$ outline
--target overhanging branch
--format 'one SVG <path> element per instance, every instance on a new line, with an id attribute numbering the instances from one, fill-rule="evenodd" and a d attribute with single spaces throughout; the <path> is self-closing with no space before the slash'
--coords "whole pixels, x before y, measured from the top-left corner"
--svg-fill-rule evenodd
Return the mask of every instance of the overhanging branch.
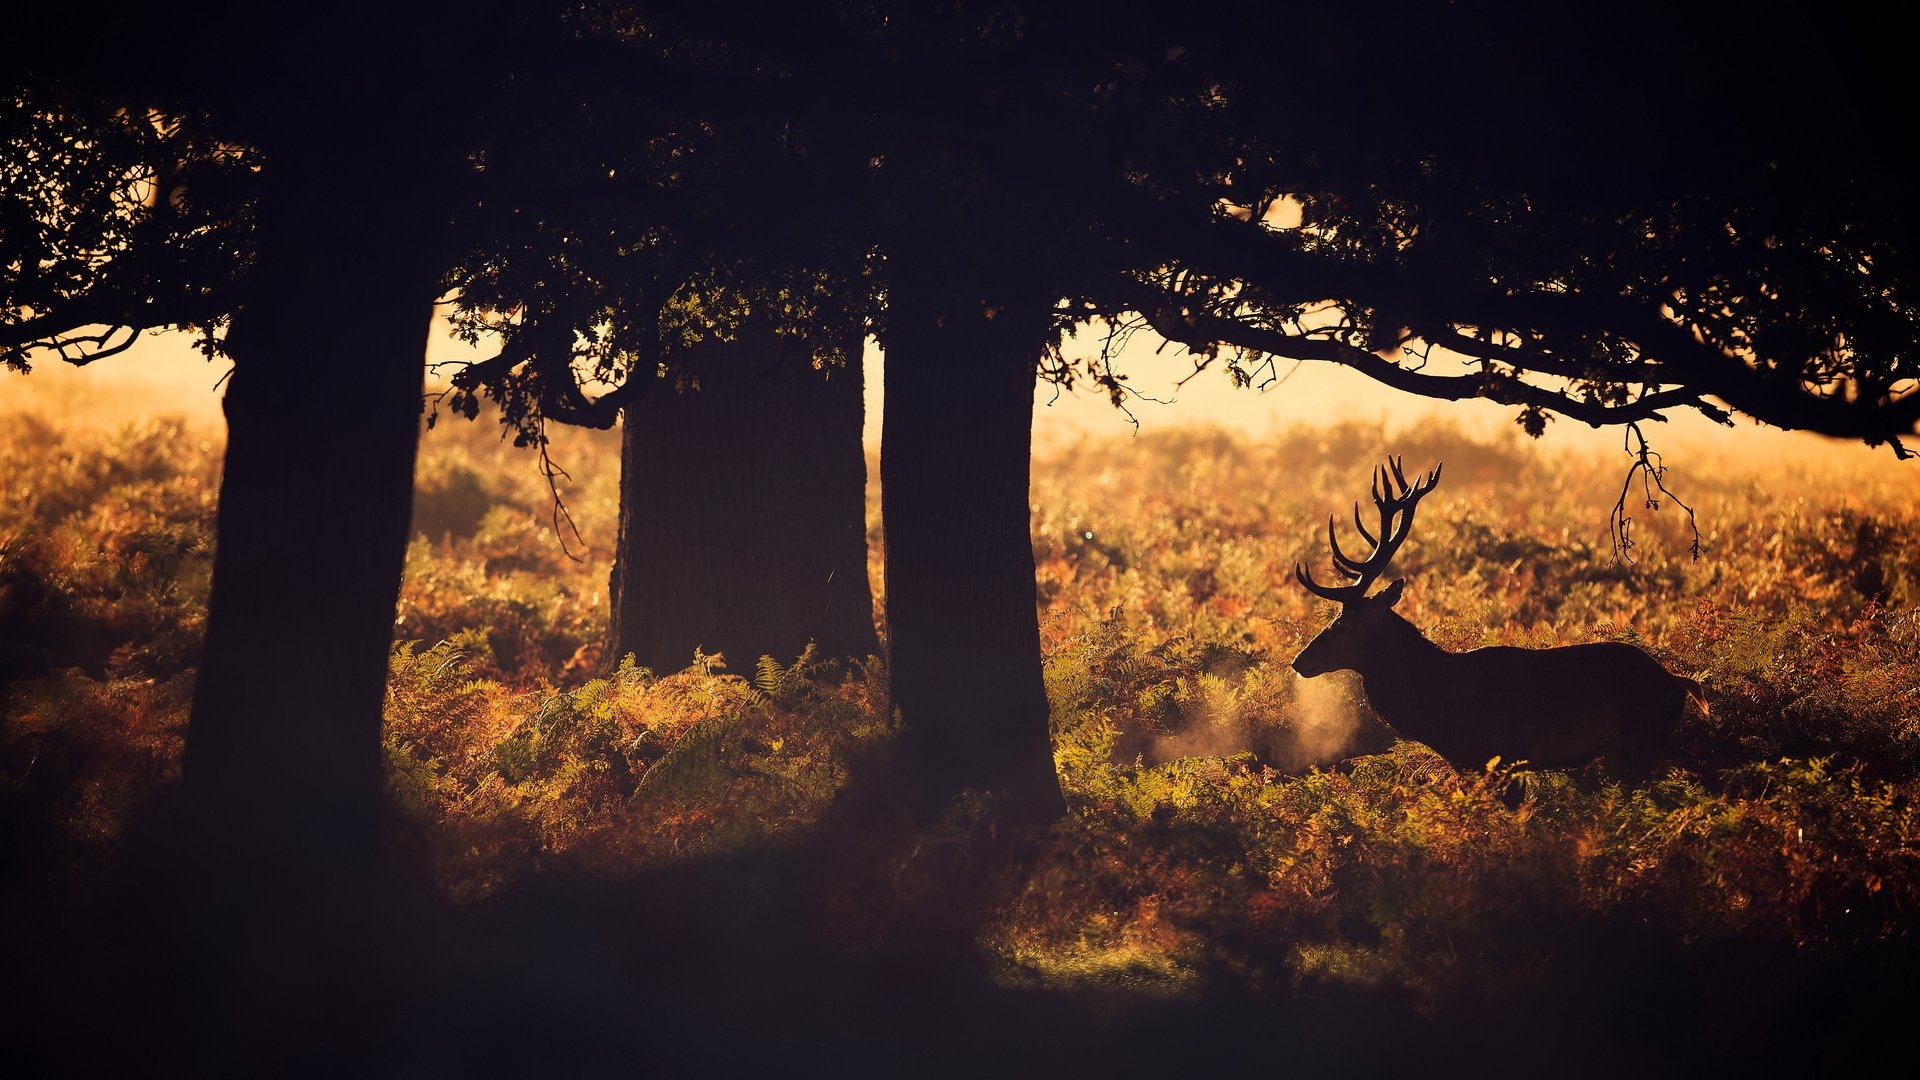
<path id="1" fill-rule="evenodd" d="M 1640 359 L 1618 373 L 1620 382 L 1688 388 L 1657 396 L 1658 409 L 1681 403 L 1721 420 L 1726 412 L 1701 398 L 1707 394 L 1770 426 L 1893 445 L 1905 457 L 1899 438 L 1913 435 L 1920 424 L 1920 391 L 1901 396 L 1848 394 L 1839 382 L 1826 394 L 1791 377 L 1773 377 L 1662 314 L 1659 304 L 1632 295 L 1604 296 L 1576 291 L 1517 291 L 1455 279 L 1435 280 L 1400 265 L 1317 254 L 1257 224 L 1218 218 L 1204 224 L 1143 207 L 1139 233 L 1160 263 L 1199 270 L 1214 280 L 1252 285 L 1277 304 L 1306 303 L 1337 296 L 1377 310 L 1440 312 L 1419 329 L 1431 342 L 1440 335 L 1435 324 L 1552 333 L 1591 341 L 1610 340 L 1627 343 Z M 1474 388 L 1475 378 L 1436 383 L 1369 354 L 1346 356 L 1346 347 L 1304 340 L 1231 322 L 1199 324 L 1183 314 L 1182 325 L 1155 326 L 1171 339 L 1190 344 L 1236 344 L 1285 356 L 1343 363 L 1399 388 L 1437 398 L 1500 397 Z M 1640 400 L 1627 406 L 1594 405 L 1535 388 L 1502 392 L 1588 422 L 1609 423 L 1656 418 Z M 1527 357 L 1488 356 L 1546 374 L 1589 380 L 1578 362 L 1528 350 Z M 1142 305 L 1178 310 L 1179 298 L 1163 295 Z M 1451 349 L 1465 342 L 1435 341 Z"/>
<path id="2" fill-rule="evenodd" d="M 1180 299 L 1148 286 L 1141 286 L 1131 292 L 1129 303 L 1161 337 L 1200 351 L 1225 344 L 1292 359 L 1320 361 L 1352 368 L 1382 383 L 1418 396 L 1444 400 L 1484 399 L 1504 404 L 1551 411 L 1596 426 L 1649 420 L 1664 421 L 1663 410 L 1682 407 L 1711 409 L 1692 388 L 1657 389 L 1617 405 L 1583 399 L 1523 381 L 1518 376 L 1490 372 L 1456 375 L 1437 375 L 1405 368 L 1363 348 L 1328 338 L 1303 336 L 1185 309 Z"/>

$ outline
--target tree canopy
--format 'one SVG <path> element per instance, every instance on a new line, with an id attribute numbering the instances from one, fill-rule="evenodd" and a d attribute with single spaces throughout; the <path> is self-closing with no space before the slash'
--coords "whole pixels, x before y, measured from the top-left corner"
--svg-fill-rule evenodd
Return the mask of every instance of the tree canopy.
<path id="1" fill-rule="evenodd" d="M 1591 6 L 1545 21 L 1521 4 L 1414 5 L 1362 17 L 1241 5 L 1112 21 L 1070 4 L 805 5 L 747 19 L 726 5 L 613 7 L 597 25 L 663 95 L 606 75 L 575 150 L 534 155 L 548 174 L 606 178 L 559 213 L 491 234 L 456 276 L 472 331 L 501 330 L 503 355 L 461 381 L 496 388 L 515 413 L 601 421 L 677 348 L 751 307 L 804 323 L 829 309 L 865 316 L 884 340 L 891 253 L 946 218 L 953 237 L 998 233 L 1003 245 L 948 244 L 951 263 L 976 246 L 998 274 L 1032 277 L 1059 330 L 1093 321 L 1148 329 L 1250 379 L 1270 360 L 1338 362 L 1413 395 L 1507 403 L 1533 435 L 1556 413 L 1592 425 L 1660 420 L 1676 408 L 1894 445 L 1914 430 L 1915 289 L 1904 187 L 1914 162 L 1894 123 L 1893 66 L 1869 25 L 1843 11 L 1826 25 L 1836 47 L 1805 55 L 1798 21 L 1746 13 Z M 1124 391 L 1110 356 L 1064 357 L 1053 334 L 1048 375 Z M 1428 67 L 1399 66 L 1416 41 Z"/>
<path id="2" fill-rule="evenodd" d="M 1534 434 L 1552 412 L 1591 424 L 1656 420 L 1675 407 L 1894 445 L 1920 421 L 1910 216 L 1903 199 L 1914 153 L 1897 135 L 1894 59 L 1865 17 L 1842 10 L 1823 22 L 1827 48 L 1800 49 L 1801 22 L 1717 5 L 1684 13 L 1594 4 L 1546 20 L 1521 4 L 1408 5 L 1362 16 L 1242 5 L 1113 21 L 1081 5 L 823 3 L 746 16 L 729 5 L 604 4 L 523 14 L 509 22 L 525 38 L 487 90 L 431 94 L 472 145 L 455 289 L 470 333 L 500 332 L 503 357 L 461 381 L 495 388 L 513 411 L 602 423 L 677 348 L 747 307 L 805 324 L 832 307 L 884 330 L 885 252 L 964 188 L 974 229 L 1003 230 L 1057 297 L 1057 322 L 1144 326 L 1250 378 L 1266 359 L 1339 362 L 1411 394 L 1510 403 Z M 77 360 L 119 350 L 142 328 L 218 329 L 249 259 L 249 189 L 264 144 L 299 135 L 207 76 L 94 80 L 118 94 L 76 94 L 41 73 L 10 91 L 5 131 L 6 361 L 43 347 Z M 1107 358 L 1093 357 L 1079 371 L 1119 392 Z"/>

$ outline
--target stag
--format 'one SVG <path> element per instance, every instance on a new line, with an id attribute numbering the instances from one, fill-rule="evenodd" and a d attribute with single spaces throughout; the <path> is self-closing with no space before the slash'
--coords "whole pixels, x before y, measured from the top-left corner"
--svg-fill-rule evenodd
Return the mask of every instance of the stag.
<path id="1" fill-rule="evenodd" d="M 1643 779 L 1660 766 L 1689 698 L 1704 705 L 1697 682 L 1671 674 L 1645 651 L 1626 643 L 1602 642 L 1543 649 L 1491 647 L 1456 654 L 1437 646 L 1394 610 L 1406 582 L 1397 579 L 1373 598 L 1366 595 L 1411 531 L 1417 504 L 1439 484 L 1441 467 L 1409 484 L 1396 456 L 1373 473 L 1372 497 L 1378 512 L 1378 538 L 1367 530 L 1356 500 L 1353 523 L 1374 549 L 1366 558 L 1352 559 L 1340 547 L 1331 515 L 1327 524 L 1333 571 L 1348 583 L 1324 587 L 1296 563 L 1295 578 L 1313 594 L 1342 604 L 1341 614 L 1292 661 L 1295 672 L 1309 679 L 1334 670 L 1358 671 L 1369 703 L 1382 720 L 1402 736 L 1425 743 L 1459 769 L 1479 770 L 1494 758 L 1541 768 L 1576 768 L 1605 758 L 1626 779 Z"/>

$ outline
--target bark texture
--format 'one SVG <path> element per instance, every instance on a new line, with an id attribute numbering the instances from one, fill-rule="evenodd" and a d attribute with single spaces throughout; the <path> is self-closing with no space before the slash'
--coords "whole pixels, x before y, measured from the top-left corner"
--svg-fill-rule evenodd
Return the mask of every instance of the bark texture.
<path id="1" fill-rule="evenodd" d="M 686 361 L 699 389 L 661 385 L 624 411 L 620 528 L 612 581 L 612 658 L 633 654 L 639 663 L 658 672 L 677 671 L 692 662 L 695 649 L 724 655 L 730 670 L 748 675 L 763 654 L 788 663 L 812 641 L 821 658 L 865 657 L 878 652 L 867 564 L 862 386 L 858 341 L 848 341 L 850 363 L 829 372 L 815 371 L 807 345 L 752 326 L 731 342 L 698 345 Z"/>
<path id="2" fill-rule="evenodd" d="M 887 324 L 882 479 L 889 662 L 894 702 L 903 719 L 902 754 L 920 810 L 929 812 L 969 788 L 998 793 L 1003 819 L 1018 822 L 1050 821 L 1065 811 L 1053 757 L 1042 672 L 1029 516 L 1032 396 L 1047 307 L 1036 294 L 1002 306 L 981 300 L 978 277 L 900 258 L 891 285 Z"/>

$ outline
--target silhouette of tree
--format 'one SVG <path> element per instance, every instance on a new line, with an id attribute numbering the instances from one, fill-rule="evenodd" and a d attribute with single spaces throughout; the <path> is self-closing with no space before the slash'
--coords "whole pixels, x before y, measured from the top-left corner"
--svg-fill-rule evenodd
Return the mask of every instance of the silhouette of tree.
<path id="1" fill-rule="evenodd" d="M 206 11 L 133 13 L 107 27 L 73 25 L 78 13 L 41 13 L 12 102 L 8 180 L 8 360 L 26 348 L 51 347 L 77 359 L 117 352 L 121 339 L 85 328 L 103 322 L 120 334 L 155 326 L 197 326 L 234 364 L 224 403 L 229 426 L 207 634 L 189 727 L 183 786 L 194 830 L 245 856 L 222 861 L 232 873 L 270 883 L 288 874 L 351 877 L 371 867 L 384 785 L 379 731 L 394 607 L 406 541 L 425 340 L 432 305 L 454 252 L 452 222 L 477 196 L 471 154 L 477 116 L 515 115 L 516 90 L 538 81 L 463 65 L 460 33 L 514 28 L 525 63 L 547 63 L 568 34 L 550 10 L 516 5 L 493 11 L 352 6 L 237 20 Z M 90 44 L 80 64 L 56 43 L 82 40 Z M 189 53 L 222 57 L 219 65 L 173 63 Z"/>
<path id="2" fill-rule="evenodd" d="M 856 266 L 879 253 L 871 278 L 840 272 L 817 309 L 863 314 L 869 289 L 887 291 L 888 404 L 882 462 L 886 527 L 890 671 L 904 721 L 908 785 L 929 810 L 968 786 L 1001 791 L 1021 817 L 1044 818 L 1060 811 L 1041 685 L 1025 495 L 1035 365 L 1057 333 L 1051 285 L 1000 280 L 1026 253 L 1019 226 L 1034 215 L 1006 215 L 1003 204 L 1025 195 L 938 144 L 923 133 L 926 70 L 901 78 L 919 59 L 952 60 L 938 26 L 930 49 L 908 42 L 892 56 L 888 25 L 919 33 L 920 15 L 895 24 L 858 9 L 763 12 L 739 21 L 723 10 L 672 10 L 630 45 L 686 65 L 691 84 L 728 86 L 725 97 L 693 101 L 663 130 L 679 131 L 663 158 L 658 140 L 607 173 L 654 180 L 658 189 L 643 200 L 677 212 L 566 223 L 566 235 L 619 236 L 607 259 L 571 253 L 560 266 L 549 243 L 519 245 L 522 254 L 462 294 L 476 313 L 514 311 L 489 327 L 504 332 L 504 351 L 455 379 L 466 389 L 487 386 L 531 441 L 548 417 L 605 424 L 612 405 L 632 406 L 656 368 L 672 371 L 689 359 L 675 321 L 695 307 L 722 324 L 820 266 Z M 950 165 L 992 189 L 989 197 L 956 189 L 940 172 Z M 766 222 L 766 177 L 779 177 L 784 213 Z M 884 78 L 872 83 L 846 79 L 846 63 L 862 59 Z M 975 220 L 921 228 L 918 217 L 956 212 Z M 580 376 L 609 389 L 589 401 Z M 716 481 L 683 476 L 677 482 L 712 488 Z M 628 507 L 630 529 L 646 506 Z M 628 540 L 629 566 L 643 565 Z"/>
<path id="3" fill-rule="evenodd" d="M 750 323 L 732 341 L 704 341 L 684 351 L 671 382 L 698 386 L 661 386 L 623 409 L 620 528 L 612 580 L 612 653 L 658 671 L 675 671 L 692 661 L 695 649 L 724 655 L 734 670 L 750 672 L 759 656 L 790 660 L 812 642 L 821 658 L 861 658 L 878 653 L 867 568 L 862 382 L 859 343 L 850 329 L 833 351 L 846 359 L 825 372 L 816 369 L 811 344 Z"/>
<path id="4" fill-rule="evenodd" d="M 500 352 L 455 373 L 450 405 L 472 418 L 482 393 L 495 399 L 519 443 L 544 447 L 550 420 L 603 428 L 624 420 L 621 528 L 612 583 L 611 661 L 630 653 L 655 670 L 678 670 L 702 647 L 743 668 L 765 653 L 790 659 L 814 639 L 823 657 L 864 657 L 877 651 L 866 572 L 860 345 L 866 290 L 859 274 L 826 275 L 809 264 L 859 265 L 861 258 L 809 217 L 758 228 L 770 200 L 758 176 L 792 177 L 807 165 L 805 150 L 756 130 L 765 121 L 734 122 L 683 89 L 675 96 L 591 109 L 562 145 L 530 147 L 518 136 L 488 157 L 489 169 L 539 169 L 565 154 L 590 181 L 537 220 L 490 222 L 456 274 L 456 325 L 474 342 L 498 340 Z M 696 67 L 687 80 L 706 86 L 715 74 Z M 669 63 L 684 65 L 683 48 L 664 50 Z M 627 45 L 639 62 L 652 41 Z"/>
<path id="5" fill-rule="evenodd" d="M 1182 54 L 1218 77 L 1214 124 L 1232 153 L 1205 215 L 1198 200 L 1134 218 L 1156 253 L 1095 305 L 1199 350 L 1202 364 L 1224 355 L 1245 375 L 1269 359 L 1341 363 L 1407 392 L 1443 399 L 1486 398 L 1517 407 L 1520 424 L 1537 435 L 1552 412 L 1591 424 L 1654 422 L 1681 407 L 1724 421 L 1733 410 L 1774 426 L 1894 444 L 1919 420 L 1910 223 L 1903 192 L 1916 164 L 1910 145 L 1888 138 L 1898 64 L 1859 13 L 1840 13 L 1822 28 L 1835 47 L 1804 50 L 1800 20 L 1717 8 L 1655 14 L 1635 4 L 1582 10 L 1578 19 L 1539 21 L 1509 3 L 1476 3 L 1406 11 L 1393 33 L 1448 61 L 1445 77 L 1335 81 L 1358 67 L 1368 38 L 1310 15 L 1299 29 L 1314 44 L 1284 76 L 1260 69 L 1256 47 L 1220 35 Z M 1340 123 L 1301 134 L 1271 123 L 1288 108 L 1337 116 Z M 1764 91 L 1750 84 L 1755 66 L 1787 55 L 1795 62 L 1773 67 Z M 1263 213 L 1284 199 L 1299 222 L 1276 228 Z"/>
<path id="6" fill-rule="evenodd" d="M 147 330 L 180 326 L 211 337 L 226 324 L 251 247 L 252 153 L 246 148 L 222 144 L 192 117 L 100 100 L 49 81 L 13 87 L 0 121 L 0 242 L 7 254 L 0 276 L 8 306 L 0 318 L 0 362 L 24 372 L 41 352 L 82 365 L 125 351 Z"/>
<path id="7" fill-rule="evenodd" d="M 891 690 L 903 722 L 901 759 L 917 809 L 930 814 L 967 788 L 997 793 L 1003 816 L 1014 821 L 1047 821 L 1064 811 L 1053 760 L 1041 666 L 1029 510 L 1032 401 L 1037 363 L 1052 331 L 1050 305 L 1041 286 L 1001 270 L 1001 259 L 1018 257 L 1006 236 L 982 237 L 936 227 L 926 235 L 905 239 L 892 250 L 884 343 L 886 358 L 881 468 Z"/>

